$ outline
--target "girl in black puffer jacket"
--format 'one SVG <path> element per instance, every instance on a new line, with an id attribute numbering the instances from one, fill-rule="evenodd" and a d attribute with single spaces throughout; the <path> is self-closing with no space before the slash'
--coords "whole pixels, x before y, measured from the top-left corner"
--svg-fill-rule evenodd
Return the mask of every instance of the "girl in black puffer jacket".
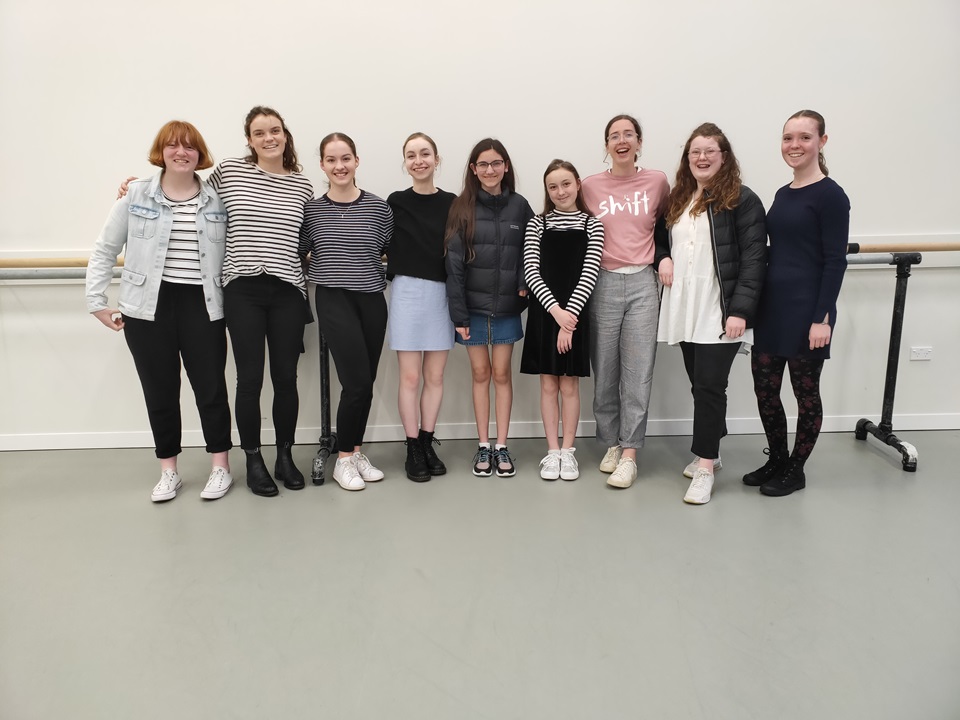
<path id="1" fill-rule="evenodd" d="M 526 224 L 534 214 L 527 201 L 515 191 L 515 177 L 506 148 L 497 140 L 488 137 L 473 147 L 465 174 L 464 189 L 450 208 L 446 236 L 447 292 L 450 314 L 457 331 L 456 342 L 467 346 L 473 378 L 473 398 L 479 441 L 473 469 L 475 476 L 515 476 L 515 467 L 507 447 L 512 398 L 512 375 L 511 362 L 514 343 L 522 338 L 520 315 L 526 304 L 527 291 L 523 279 L 522 251 Z M 490 378 L 494 381 L 497 435 L 495 447 L 491 449 L 489 440 Z"/>

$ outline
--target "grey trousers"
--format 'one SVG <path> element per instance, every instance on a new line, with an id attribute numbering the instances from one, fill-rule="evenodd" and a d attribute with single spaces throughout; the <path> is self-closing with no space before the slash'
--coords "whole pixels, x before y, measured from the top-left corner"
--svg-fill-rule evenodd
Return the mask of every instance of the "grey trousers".
<path id="1" fill-rule="evenodd" d="M 595 392 L 593 407 L 596 423 L 597 439 L 606 446 L 620 445 L 625 448 L 640 448 L 644 446 L 657 343 L 657 334 L 660 302 L 657 281 L 652 267 L 646 267 L 642 271 L 631 274 L 612 273 L 602 269 L 590 301 L 591 324 L 591 362 L 594 374 Z"/>

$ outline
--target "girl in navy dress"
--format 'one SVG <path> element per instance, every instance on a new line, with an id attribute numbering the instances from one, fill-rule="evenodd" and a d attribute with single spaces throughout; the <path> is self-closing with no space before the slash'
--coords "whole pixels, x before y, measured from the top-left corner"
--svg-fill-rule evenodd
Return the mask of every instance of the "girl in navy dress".
<path id="1" fill-rule="evenodd" d="M 545 196 L 544 213 L 533 218 L 527 225 L 524 248 L 524 278 L 533 296 L 529 309 L 520 371 L 526 374 L 540 374 L 540 405 L 549 451 L 540 464 L 543 480 L 575 480 L 579 475 L 574 446 L 580 411 L 579 377 L 589 377 L 589 329 L 588 314 L 584 312 L 598 277 L 603 247 L 603 224 L 589 212 L 580 193 L 580 177 L 572 163 L 554 159 L 544 173 Z M 561 445 L 559 434 L 561 414 L 563 422 L 563 441 Z"/>
<path id="2" fill-rule="evenodd" d="M 829 358 L 837 311 L 836 304 L 846 266 L 850 203 L 842 188 L 829 177 L 823 154 L 827 139 L 824 117 L 811 110 L 801 110 L 789 118 L 783 129 L 781 150 L 784 160 L 794 171 L 793 181 L 779 190 L 766 218 L 770 244 L 768 269 L 758 313 L 751 364 L 760 417 L 767 437 L 769 457 L 765 465 L 743 477 L 744 484 L 760 487 L 760 492 L 769 496 L 783 496 L 805 487 L 804 465 L 814 448 L 823 419 L 819 383 L 824 360 Z M 788 367 L 798 407 L 797 431 L 793 451 L 788 455 L 786 418 L 780 395 L 784 366 Z"/>

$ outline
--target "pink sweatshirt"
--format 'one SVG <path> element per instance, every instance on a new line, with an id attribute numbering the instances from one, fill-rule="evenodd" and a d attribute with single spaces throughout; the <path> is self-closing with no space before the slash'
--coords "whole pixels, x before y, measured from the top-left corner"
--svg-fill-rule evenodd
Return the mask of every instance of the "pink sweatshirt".
<path id="1" fill-rule="evenodd" d="M 601 267 L 606 270 L 614 270 L 627 266 L 650 265 L 654 258 L 654 229 L 657 218 L 666 212 L 669 190 L 669 183 L 664 173 L 658 170 L 642 169 L 635 174 L 625 177 L 614 176 L 609 171 L 589 176 L 582 181 L 582 192 L 586 204 L 604 226 L 604 245 Z"/>

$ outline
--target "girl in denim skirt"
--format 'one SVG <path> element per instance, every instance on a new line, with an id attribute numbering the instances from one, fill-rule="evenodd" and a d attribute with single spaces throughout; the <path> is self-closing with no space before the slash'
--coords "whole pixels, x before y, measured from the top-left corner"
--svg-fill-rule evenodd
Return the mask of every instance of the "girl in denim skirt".
<path id="1" fill-rule="evenodd" d="M 516 181 L 508 153 L 500 140 L 487 138 L 478 142 L 471 152 L 465 174 L 463 191 L 452 204 L 448 218 L 446 234 L 447 294 L 451 317 L 457 332 L 456 342 L 466 345 L 471 364 L 473 400 L 479 440 L 473 467 L 473 475 L 507 477 L 515 475 L 516 469 L 507 447 L 512 400 L 512 346 L 523 337 L 520 315 L 525 306 L 527 291 L 523 280 L 522 251 L 526 225 L 534 214 L 527 201 L 515 191 Z M 494 385 L 496 428 L 496 444 L 492 449 L 489 442 L 490 386 L 491 377 Z"/>

